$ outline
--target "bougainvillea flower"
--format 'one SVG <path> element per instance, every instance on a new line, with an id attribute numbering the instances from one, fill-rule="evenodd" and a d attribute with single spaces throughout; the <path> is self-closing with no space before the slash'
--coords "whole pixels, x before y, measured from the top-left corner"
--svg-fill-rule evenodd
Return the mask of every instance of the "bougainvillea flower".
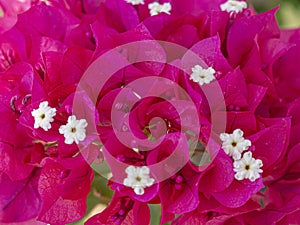
<path id="1" fill-rule="evenodd" d="M 34 127 L 36 129 L 40 127 L 44 129 L 46 131 L 51 128 L 51 122 L 55 121 L 54 120 L 53 118 L 56 114 L 56 109 L 48 106 L 48 102 L 46 101 L 40 103 L 39 108 L 32 111 L 32 116 L 33 116 L 35 120 Z"/>
<path id="2" fill-rule="evenodd" d="M 124 179 L 123 184 L 128 187 L 132 187 L 134 190 L 135 194 L 139 195 L 143 195 L 144 193 L 144 188 L 152 186 L 155 180 L 149 176 L 150 174 L 150 170 L 147 166 L 137 167 L 132 166 L 128 166 L 125 170 L 127 177 Z"/>
<path id="3" fill-rule="evenodd" d="M 241 153 L 246 150 L 248 150 L 251 145 L 251 141 L 246 139 L 243 137 L 244 133 L 241 129 L 235 129 L 232 134 L 225 133 L 221 133 L 220 136 L 221 141 L 222 139 L 222 148 L 227 155 L 232 156 L 233 159 L 235 160 L 239 160 L 241 157 Z"/>
<path id="4" fill-rule="evenodd" d="M 154 204 L 161 204 L 161 224 L 169 222 L 173 224 L 280 224 L 297 223 L 299 219 L 299 158 L 300 107 L 299 70 L 300 34 L 298 29 L 281 31 L 274 16 L 278 8 L 257 14 L 249 2 L 234 0 L 167 0 L 156 2 L 152 0 L 66 0 L 0 1 L 0 223 L 25 225 L 36 224 L 67 224 L 82 219 L 86 213 L 88 195 L 96 202 L 101 201 L 104 193 L 98 187 L 103 187 L 94 176 L 92 168 L 102 175 L 102 171 L 96 169 L 95 165 L 108 166 L 110 171 L 104 175 L 110 180 L 107 185 L 114 193 L 110 203 L 104 211 L 89 218 L 85 223 L 89 225 L 149 224 L 158 223 L 152 215 Z M 105 58 L 105 64 L 101 64 L 101 57 Z"/>

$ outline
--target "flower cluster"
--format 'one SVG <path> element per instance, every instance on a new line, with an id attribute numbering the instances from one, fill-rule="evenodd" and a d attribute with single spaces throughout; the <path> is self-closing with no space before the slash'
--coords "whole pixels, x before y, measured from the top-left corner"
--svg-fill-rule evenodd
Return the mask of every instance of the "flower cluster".
<path id="1" fill-rule="evenodd" d="M 66 144 L 71 144 L 75 141 L 76 144 L 79 144 L 79 141 L 83 141 L 85 139 L 86 135 L 86 131 L 85 129 L 87 125 L 86 119 L 76 120 L 76 116 L 72 115 L 73 116 L 69 116 L 67 125 L 62 125 L 59 129 L 59 133 L 64 135 Z M 36 129 L 40 127 L 45 131 L 47 131 L 51 128 L 51 124 L 54 120 L 54 118 L 53 118 L 56 114 L 56 108 L 52 108 L 48 106 L 48 102 L 44 101 L 39 104 L 39 108 L 38 109 L 34 109 L 31 113 L 34 118 L 34 128 Z"/>
<path id="2" fill-rule="evenodd" d="M 94 177 L 95 162 L 105 162 L 110 169 L 108 185 L 115 193 L 106 209 L 85 221 L 85 225 L 118 224 L 150 224 L 150 213 L 149 204 L 161 204 L 160 224 L 170 222 L 174 225 L 203 224 L 298 224 L 300 215 L 300 165 L 300 66 L 297 61 L 300 56 L 300 30 L 281 30 L 276 21 L 275 14 L 278 8 L 259 14 L 244 0 L 170 0 L 166 1 L 140 0 L 7 0 L 0 4 L 0 125 L 0 224 L 67 224 L 81 219 L 86 213 L 86 203 Z"/>
<path id="3" fill-rule="evenodd" d="M 243 139 L 243 130 L 237 129 L 231 134 L 224 133 L 220 134 L 220 138 L 223 142 L 222 147 L 226 154 L 232 157 L 234 161 L 233 166 L 234 164 L 234 171 L 236 172 L 235 177 L 237 180 L 250 179 L 250 181 L 254 181 L 260 177 L 259 173 L 263 173 L 263 170 L 259 168 L 263 165 L 261 160 L 255 160 L 252 156 L 252 152 L 246 152 L 241 158 L 241 153 L 246 150 L 251 146 L 251 141 Z"/>

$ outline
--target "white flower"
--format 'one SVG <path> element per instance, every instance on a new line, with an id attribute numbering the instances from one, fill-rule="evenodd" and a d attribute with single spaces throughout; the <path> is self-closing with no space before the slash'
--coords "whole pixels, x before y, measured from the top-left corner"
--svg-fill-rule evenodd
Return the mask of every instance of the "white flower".
<path id="1" fill-rule="evenodd" d="M 80 141 L 83 141 L 86 137 L 86 128 L 88 124 L 86 120 L 84 119 L 77 120 L 75 115 L 71 116 L 69 116 L 68 121 L 69 122 L 65 125 L 62 125 L 59 129 L 59 133 L 64 135 L 66 144 L 72 144 L 74 141 L 77 145 Z"/>
<path id="2" fill-rule="evenodd" d="M 148 5 L 148 9 L 150 10 L 150 15 L 153 16 L 157 15 L 163 12 L 167 14 L 170 14 L 170 12 L 172 8 L 171 4 L 170 3 L 166 3 L 160 4 L 157 2 L 153 2 Z"/>
<path id="3" fill-rule="evenodd" d="M 260 169 L 263 165 L 262 161 L 259 159 L 252 158 L 252 152 L 249 151 L 249 152 L 244 153 L 243 158 L 234 162 L 234 171 L 236 172 L 235 177 L 235 179 L 239 180 L 248 179 L 253 182 L 254 181 L 260 177 L 260 173 L 264 172 L 262 171 L 264 170 Z"/>
<path id="4" fill-rule="evenodd" d="M 126 2 L 131 4 L 134 5 L 144 4 L 144 0 L 125 0 Z"/>
<path id="5" fill-rule="evenodd" d="M 197 65 L 192 68 L 192 72 L 193 72 L 190 76 L 190 80 L 193 80 L 195 82 L 201 84 L 199 85 L 208 84 L 215 79 L 215 76 L 214 76 L 216 72 L 212 67 L 205 69 L 199 65 Z"/>
<path id="6" fill-rule="evenodd" d="M 227 154 L 230 156 L 232 156 L 234 160 L 239 160 L 241 157 L 241 153 L 246 150 L 251 146 L 251 141 L 246 139 L 244 139 L 243 135 L 244 135 L 243 131 L 239 129 L 237 129 L 231 134 L 225 133 L 221 133 L 220 135 L 220 139 L 223 141 L 222 146 L 222 148 L 225 152 Z"/>
<path id="7" fill-rule="evenodd" d="M 36 129 L 40 127 L 46 131 L 48 131 L 51 127 L 51 122 L 55 121 L 53 117 L 56 115 L 56 109 L 48 106 L 48 102 L 46 101 L 39 103 L 39 108 L 32 111 L 31 114 L 34 118 L 35 122 L 34 123 L 34 128 Z"/>
<path id="8" fill-rule="evenodd" d="M 143 195 L 144 193 L 144 188 L 152 186 L 154 182 L 154 179 L 149 176 L 150 172 L 150 171 L 149 167 L 145 166 L 139 167 L 132 166 L 128 166 L 125 171 L 127 175 L 127 178 L 124 179 L 123 184 L 126 186 L 133 188 L 135 193 L 138 195 Z"/>
<path id="9" fill-rule="evenodd" d="M 229 12 L 227 13 L 233 12 L 237 13 L 241 12 L 245 9 L 247 8 L 247 3 L 245 1 L 229 0 L 228 1 L 220 5 L 221 10 L 224 11 Z"/>

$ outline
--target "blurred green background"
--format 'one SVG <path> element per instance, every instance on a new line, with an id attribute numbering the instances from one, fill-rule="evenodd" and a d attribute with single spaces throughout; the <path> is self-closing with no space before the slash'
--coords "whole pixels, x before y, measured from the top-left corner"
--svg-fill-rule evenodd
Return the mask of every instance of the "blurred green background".
<path id="1" fill-rule="evenodd" d="M 300 27 L 300 0 L 248 0 L 253 5 L 257 12 L 263 12 L 273 8 L 279 5 L 281 6 L 277 14 L 278 22 L 282 28 L 293 28 Z M 95 173 L 95 179 L 92 186 L 92 189 L 89 195 L 87 203 L 87 213 L 85 217 L 81 220 L 71 224 L 74 225 L 82 225 L 86 219 L 99 212 L 103 210 L 109 202 L 111 197 L 113 193 L 106 185 L 107 181 L 102 177 Z M 151 224 L 159 224 L 160 214 L 160 210 L 161 210 L 159 205 L 150 205 L 151 215 Z"/>
<path id="2" fill-rule="evenodd" d="M 252 3 L 257 11 L 259 12 L 263 12 L 273 8 L 279 5 L 280 5 L 280 8 L 277 14 L 278 21 L 279 23 L 282 28 L 293 28 L 300 27 L 300 0 L 249 0 L 248 2 Z"/>

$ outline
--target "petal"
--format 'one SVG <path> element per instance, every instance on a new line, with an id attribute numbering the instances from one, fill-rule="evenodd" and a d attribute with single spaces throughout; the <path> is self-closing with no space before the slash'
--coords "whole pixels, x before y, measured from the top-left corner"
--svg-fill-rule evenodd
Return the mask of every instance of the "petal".
<path id="1" fill-rule="evenodd" d="M 264 164 L 264 171 L 267 172 L 267 168 L 270 173 L 273 171 L 271 165 L 278 162 L 280 164 L 281 160 L 278 161 L 285 153 L 287 149 L 287 146 L 289 142 L 290 128 L 290 118 L 284 118 L 280 119 L 261 119 L 261 122 L 267 127 L 259 132 L 249 137 L 252 143 L 256 150 L 252 152 L 254 157 L 262 160 Z"/>
<path id="2" fill-rule="evenodd" d="M 231 184 L 234 179 L 234 176 L 232 159 L 228 156 L 222 151 L 221 150 L 213 162 L 213 167 L 204 173 L 201 179 L 200 178 L 199 189 L 201 191 L 210 193 L 215 192 L 219 192 L 225 189 Z"/>
<path id="3" fill-rule="evenodd" d="M 235 131 L 234 129 L 233 135 L 238 137 L 242 137 L 244 134 L 244 132 L 240 129 L 236 129 Z"/>
<path id="4" fill-rule="evenodd" d="M 25 179 L 17 181 L 13 181 L 4 173 L 0 173 L 0 179 L 1 183 L 0 188 L 0 208 L 1 206 L 0 215 L 0 223 L 7 224 L 5 223 L 12 224 L 15 222 L 19 222 L 26 221 L 33 218 L 36 218 L 39 213 L 41 205 L 41 199 L 37 190 L 38 179 L 39 177 L 39 173 L 36 169 L 35 171 Z"/>
<path id="5" fill-rule="evenodd" d="M 249 151 L 249 152 L 244 153 L 243 158 L 244 159 L 248 162 L 250 162 L 252 158 L 252 152 Z"/>
<path id="6" fill-rule="evenodd" d="M 132 174 L 136 172 L 136 168 L 133 166 L 128 166 L 125 170 L 126 173 L 128 174 Z"/>
<path id="7" fill-rule="evenodd" d="M 143 166 L 142 168 L 141 166 L 141 171 L 140 172 L 144 174 L 150 174 L 150 170 L 149 167 Z"/>
<path id="8" fill-rule="evenodd" d="M 247 180 L 239 181 L 233 181 L 231 185 L 225 190 L 221 192 L 213 193 L 213 196 L 223 205 L 230 208 L 235 208 L 239 207 L 243 205 L 255 194 L 264 187 L 263 183 L 261 178 L 253 182 Z"/>
<path id="9" fill-rule="evenodd" d="M 140 187 L 135 187 L 134 190 L 135 194 L 139 195 L 143 195 L 145 193 L 144 188 Z"/>

